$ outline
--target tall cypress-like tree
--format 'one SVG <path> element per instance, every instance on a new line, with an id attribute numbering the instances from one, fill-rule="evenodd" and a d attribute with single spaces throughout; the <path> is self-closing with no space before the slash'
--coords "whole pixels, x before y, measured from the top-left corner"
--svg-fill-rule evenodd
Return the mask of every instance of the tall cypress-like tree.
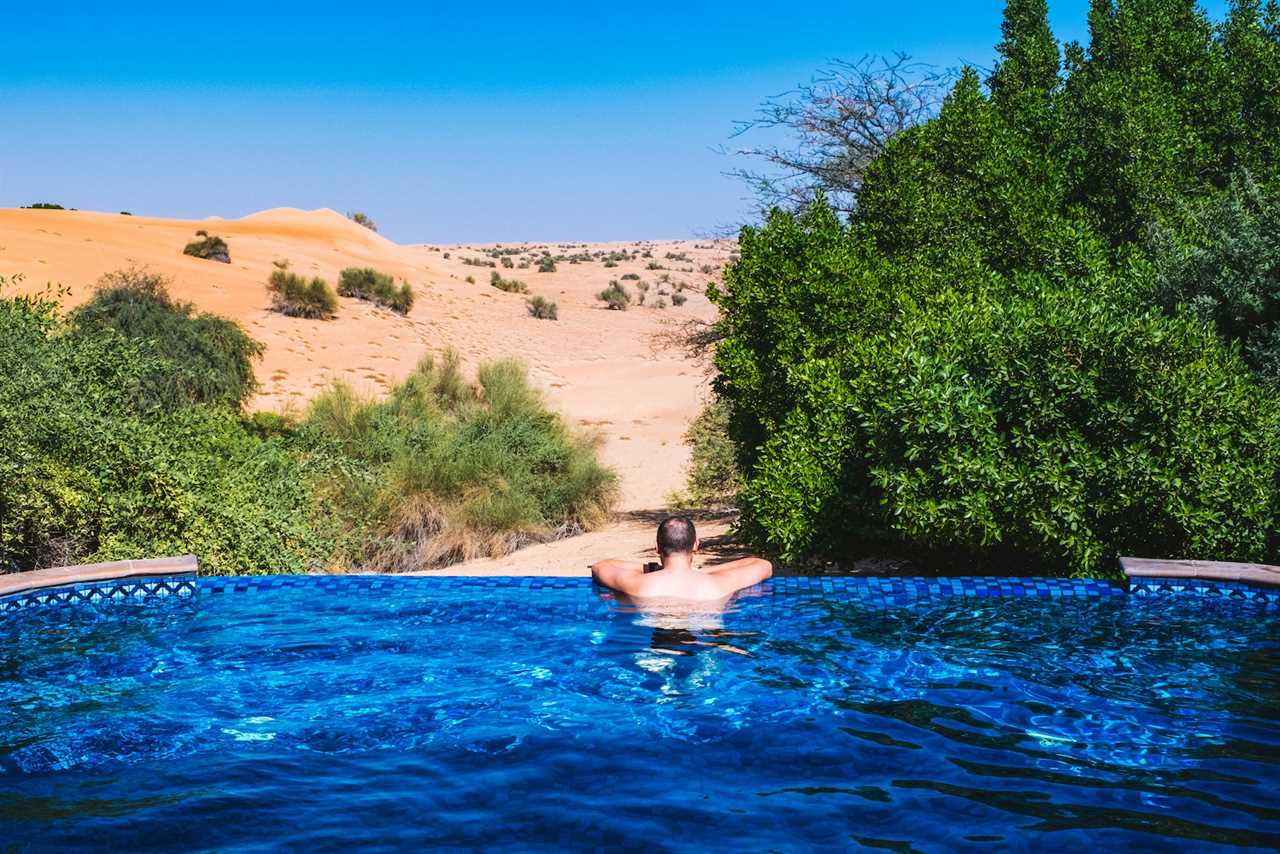
<path id="1" fill-rule="evenodd" d="M 1059 86 L 1060 57 L 1059 48 L 1048 23 L 1047 0 L 1008 0 L 1004 11 L 1002 26 L 1003 39 L 997 47 L 1000 58 L 994 72 L 988 81 L 993 99 L 1006 120 L 1037 134 L 1045 133 L 1052 95 Z"/>
<path id="2" fill-rule="evenodd" d="M 1234 123 L 1216 142 L 1230 150 L 1229 166 L 1232 170 L 1247 169 L 1258 181 L 1273 182 L 1280 164 L 1280 141 L 1275 130 L 1280 126 L 1280 8 L 1274 0 L 1270 0 L 1264 5 L 1257 0 L 1234 0 L 1222 27 L 1221 38 L 1225 55 L 1226 74 L 1229 82 L 1226 92 L 1231 101 Z"/>

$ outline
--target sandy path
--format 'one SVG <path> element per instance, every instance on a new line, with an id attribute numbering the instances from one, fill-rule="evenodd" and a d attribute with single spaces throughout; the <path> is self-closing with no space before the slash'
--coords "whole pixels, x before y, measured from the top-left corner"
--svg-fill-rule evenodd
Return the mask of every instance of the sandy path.
<path id="1" fill-rule="evenodd" d="M 68 307 L 87 300 L 99 275 L 134 264 L 170 276 L 173 296 L 238 321 L 267 348 L 256 372 L 262 388 L 251 404 L 254 409 L 301 412 L 318 389 L 339 378 L 368 394 L 380 394 L 407 374 L 423 355 L 456 348 L 470 368 L 493 358 L 518 357 L 528 365 L 531 379 L 570 423 L 601 436 L 601 456 L 620 476 L 619 522 L 583 537 L 523 550 L 498 561 L 477 561 L 451 570 L 457 572 L 582 572 L 588 556 L 642 554 L 652 540 L 651 522 L 628 514 L 657 512 L 683 480 L 688 455 L 681 437 L 706 396 L 705 374 L 678 352 L 653 350 L 653 338 L 667 322 L 714 316 L 714 309 L 700 292 L 711 276 L 700 271 L 706 264 L 718 269 L 734 247 L 727 241 L 663 241 L 602 244 L 533 244 L 517 261 L 530 259 L 544 248 L 554 254 L 622 251 L 651 254 L 606 268 L 601 261 L 559 264 L 556 272 L 495 268 L 559 305 L 559 321 L 541 321 L 528 316 L 523 295 L 502 292 L 487 285 L 492 268 L 464 263 L 465 259 L 495 260 L 483 254 L 490 246 L 399 246 L 327 209 L 307 212 L 282 207 L 236 220 L 175 220 L 86 212 L 0 209 L 0 276 L 23 275 L 20 292 L 36 292 L 51 282 L 70 288 L 62 300 Z M 265 283 L 275 260 L 288 259 L 294 271 L 335 281 L 343 266 L 373 266 L 410 282 L 417 294 L 414 309 L 404 317 L 343 297 L 338 319 L 326 322 L 289 318 L 271 311 Z M 594 294 L 628 272 L 649 281 L 648 305 L 621 312 L 605 310 Z M 233 261 L 228 265 L 183 256 L 181 250 L 199 228 L 226 238 Z M 655 309 L 658 289 L 678 282 L 689 284 L 685 306 Z"/>

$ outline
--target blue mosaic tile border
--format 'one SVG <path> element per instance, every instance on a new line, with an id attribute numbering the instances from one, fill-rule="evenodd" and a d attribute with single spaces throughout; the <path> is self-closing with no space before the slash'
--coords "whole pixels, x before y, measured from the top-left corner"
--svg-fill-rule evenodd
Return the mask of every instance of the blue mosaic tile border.
<path id="1" fill-rule="evenodd" d="M 165 598 L 191 598 L 199 592 L 199 581 L 193 575 L 177 575 L 115 579 L 33 590 L 0 597 L 0 614 L 23 609 L 81 603 L 95 603 L 109 601 L 143 602 Z"/>
<path id="2" fill-rule="evenodd" d="M 1222 601 L 1244 601 L 1276 606 L 1280 606 L 1280 587 L 1269 587 L 1238 581 L 1177 578 L 1133 577 L 1129 579 L 1129 593 L 1134 596 L 1146 598 L 1168 598 L 1178 596 L 1193 596 Z"/>
<path id="3" fill-rule="evenodd" d="M 1242 582 L 1160 578 L 1132 578 L 1128 586 L 1101 580 L 1024 577 L 905 577 L 849 576 L 823 577 L 789 576 L 773 578 L 751 589 L 753 593 L 812 596 L 873 606 L 904 606 L 953 597 L 971 598 L 1112 599 L 1129 595 L 1141 597 L 1198 596 L 1220 601 L 1245 601 L 1280 606 L 1280 588 L 1267 588 Z M 190 598 L 198 594 L 219 595 L 276 589 L 305 588 L 330 596 L 392 596 L 425 587 L 442 592 L 481 591 L 495 589 L 554 590 L 589 590 L 594 582 L 586 577 L 451 576 L 295 575 L 227 576 L 197 578 L 186 575 L 110 580 L 24 592 L 0 598 L 0 615 L 21 609 L 87 602 L 142 602 L 169 597 Z"/>

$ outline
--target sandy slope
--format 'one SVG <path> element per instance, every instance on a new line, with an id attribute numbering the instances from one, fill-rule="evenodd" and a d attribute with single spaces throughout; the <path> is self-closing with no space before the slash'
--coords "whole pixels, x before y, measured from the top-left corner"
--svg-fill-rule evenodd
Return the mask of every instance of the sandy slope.
<path id="1" fill-rule="evenodd" d="M 143 266 L 172 278 L 171 293 L 204 309 L 236 319 L 267 348 L 257 373 L 263 389 L 252 404 L 255 409 L 301 410 L 316 391 L 338 377 L 373 395 L 403 378 L 423 354 L 455 348 L 468 364 L 514 355 L 528 363 L 532 379 L 571 422 L 602 435 L 602 457 L 621 475 L 621 513 L 656 510 L 682 481 L 687 455 L 680 438 L 706 394 L 704 371 L 677 352 L 655 350 L 652 339 L 664 324 L 690 317 L 712 318 L 714 309 L 699 291 L 711 276 L 698 272 L 706 263 L 719 267 L 733 248 L 730 242 L 687 241 L 599 244 L 532 244 L 559 253 L 646 249 L 665 270 L 646 270 L 649 259 L 622 262 L 608 269 L 599 261 L 560 265 L 555 273 L 497 268 L 559 304 L 558 322 L 529 318 L 522 295 L 504 293 L 487 285 L 491 268 L 465 265 L 463 258 L 485 258 L 482 247 L 398 245 L 328 209 L 313 211 L 279 208 L 232 220 L 177 220 L 70 211 L 0 209 L 0 276 L 23 275 L 20 291 L 33 292 L 52 282 L 71 288 L 63 301 L 70 306 L 87 300 L 99 275 L 129 265 Z M 272 311 L 264 283 L 277 259 L 288 259 L 294 271 L 335 281 L 345 266 L 373 266 L 411 282 L 418 300 L 407 318 L 343 297 L 338 319 L 326 322 L 289 318 Z M 581 572 L 578 552 L 637 554 L 649 544 L 651 529 L 630 517 L 582 542 L 554 544 L 484 565 L 495 571 L 563 571 L 570 562 Z M 609 280 L 634 272 L 653 285 L 648 302 L 656 300 L 657 279 L 663 273 L 694 286 L 684 307 L 607 312 L 594 296 Z M 181 249 L 200 227 L 227 239 L 233 262 L 229 265 L 183 256 Z M 689 261 L 666 260 L 667 252 L 687 254 Z"/>

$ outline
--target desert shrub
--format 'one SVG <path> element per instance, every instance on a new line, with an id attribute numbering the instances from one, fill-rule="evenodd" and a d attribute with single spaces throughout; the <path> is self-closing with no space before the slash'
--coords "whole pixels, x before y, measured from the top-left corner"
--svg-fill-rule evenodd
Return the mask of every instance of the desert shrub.
<path id="1" fill-rule="evenodd" d="M 120 211 L 119 214 L 123 216 L 132 216 L 133 214 L 129 211 Z"/>
<path id="2" fill-rule="evenodd" d="M 61 210 L 65 210 L 64 206 L 55 203 L 39 202 L 28 205 L 23 207 L 26 209 Z"/>
<path id="3" fill-rule="evenodd" d="M 341 271 L 337 290 L 339 295 L 367 300 L 401 314 L 407 314 L 413 305 L 414 299 L 413 291 L 406 281 L 397 287 L 392 276 L 370 268 L 346 268 Z"/>
<path id="4" fill-rule="evenodd" d="M 672 505 L 680 507 L 721 507 L 733 505 L 743 485 L 741 472 L 738 467 L 735 447 L 729 436 L 729 411 L 726 402 L 714 400 L 705 406 L 686 431 L 684 441 L 690 452 L 690 456 L 685 489 L 672 497 Z"/>
<path id="5" fill-rule="evenodd" d="M 625 311 L 631 303 L 631 296 L 627 289 L 616 280 L 611 280 L 607 288 L 597 294 L 597 299 L 605 302 L 608 309 L 613 310 Z"/>
<path id="6" fill-rule="evenodd" d="M 174 301 L 168 293 L 166 277 L 135 268 L 108 273 L 99 279 L 93 297 L 69 315 L 71 333 L 81 337 L 100 335 L 107 331 L 132 339 L 146 339 L 166 364 L 166 370 L 150 376 L 145 387 L 136 392 L 167 407 L 194 403 L 223 403 L 239 408 L 257 389 L 252 364 L 262 353 L 263 346 L 248 336 L 236 322 L 208 313 L 197 313 L 193 304 Z"/>
<path id="7" fill-rule="evenodd" d="M 189 242 L 183 249 L 183 254 L 206 260 L 211 260 L 226 263 L 230 263 L 229 249 L 227 244 L 221 237 L 209 235 L 206 230 L 198 230 L 195 235 L 200 239 Z"/>
<path id="8" fill-rule="evenodd" d="M 277 268 L 269 275 L 268 290 L 272 297 L 272 309 L 289 316 L 317 319 L 327 319 L 335 316 L 338 308 L 337 296 L 325 280 L 315 276 L 308 282 L 305 277 L 289 272 L 283 268 Z"/>
<path id="9" fill-rule="evenodd" d="M 483 366 L 474 385 L 463 378 L 456 355 L 448 354 L 441 363 L 428 358 L 383 402 L 366 401 L 344 386 L 336 386 L 316 400 L 300 429 L 316 457 L 328 461 L 318 482 L 320 501 L 339 528 L 339 563 L 383 571 L 430 568 L 480 556 L 498 556 L 524 545 L 592 527 L 605 520 L 615 492 L 614 476 L 597 462 L 593 442 L 573 434 L 529 385 L 522 367 L 510 361 Z"/>
<path id="10" fill-rule="evenodd" d="M 660 309 L 665 309 L 668 304 L 665 298 L 660 296 L 656 303 L 654 305 L 655 308 Z"/>
<path id="11" fill-rule="evenodd" d="M 549 255 L 545 255 L 539 259 L 537 266 L 537 272 L 542 273 L 556 272 L 556 263 L 554 258 Z"/>
<path id="12" fill-rule="evenodd" d="M 1189 206 L 1185 222 L 1179 227 L 1168 225 L 1153 227 L 1147 243 L 1156 267 L 1156 299 L 1171 313 L 1183 306 L 1214 326 L 1224 340 L 1241 343 L 1245 359 L 1256 376 L 1273 388 L 1280 384 L 1280 199 L 1245 174 L 1237 177 L 1226 191 Z"/>
<path id="13" fill-rule="evenodd" d="M 672 305 L 678 307 L 684 305 L 688 299 L 682 292 L 677 291 L 672 294 L 671 299 Z"/>
<path id="14" fill-rule="evenodd" d="M 650 287 L 647 282 L 641 280 L 636 282 L 635 286 L 638 294 L 637 304 L 643 307 Z"/>
<path id="15" fill-rule="evenodd" d="M 531 316 L 538 319 L 558 320 L 558 309 L 556 303 L 548 300 L 539 295 L 530 298 L 526 300 L 526 305 Z"/>
<path id="16" fill-rule="evenodd" d="M 199 404 L 173 407 L 148 392 L 158 378 L 173 374 L 175 366 L 151 337 L 127 337 L 109 325 L 88 334 L 65 324 L 55 303 L 41 298 L 10 298 L 0 294 L 0 453 L 0 567 L 21 569 L 80 562 L 195 553 L 207 571 L 301 571 L 321 565 L 331 547 L 308 521 L 310 503 L 301 469 L 282 439 L 263 440 L 250 432 L 230 407 Z M 154 319 L 154 309 L 143 309 L 143 317 Z"/>
<path id="17" fill-rule="evenodd" d="M 621 279 L 625 281 L 628 280 L 640 281 L 640 277 L 637 273 L 633 273 L 622 274 Z"/>
<path id="18" fill-rule="evenodd" d="M 663 265 L 656 261 L 651 261 L 646 264 L 646 269 L 655 271 L 664 269 Z"/>
<path id="19" fill-rule="evenodd" d="M 490 286 L 509 293 L 526 293 L 528 289 L 526 284 L 520 280 L 503 278 L 497 271 L 492 271 L 490 279 Z"/>
<path id="20" fill-rule="evenodd" d="M 705 275 L 713 275 L 718 272 L 719 268 L 712 264 L 702 264 L 699 269 L 700 272 Z"/>
<path id="21" fill-rule="evenodd" d="M 618 266 L 617 262 L 610 259 L 606 259 L 603 263 L 603 267 L 608 268 L 615 268 Z"/>
<path id="22" fill-rule="evenodd" d="M 464 280 L 469 284 L 475 284 L 476 282 L 475 278 L 471 275 L 467 275 Z"/>
<path id="23" fill-rule="evenodd" d="M 500 263 L 502 267 L 506 269 L 510 269 L 514 268 L 514 263 L 512 259 L 509 255 L 503 255 L 500 259 Z"/>
<path id="24" fill-rule="evenodd" d="M 368 215 L 362 212 L 348 212 L 347 217 L 358 224 L 363 226 L 372 231 L 377 232 L 377 225 Z"/>

